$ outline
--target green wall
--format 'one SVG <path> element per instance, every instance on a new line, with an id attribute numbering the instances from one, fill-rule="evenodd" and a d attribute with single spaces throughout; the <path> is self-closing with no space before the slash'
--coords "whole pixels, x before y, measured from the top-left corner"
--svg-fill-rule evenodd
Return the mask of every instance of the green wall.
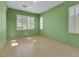
<path id="1" fill-rule="evenodd" d="M 23 36 L 34 35 L 38 34 L 37 35 L 39 34 L 39 26 L 38 23 L 39 25 L 38 20 L 39 15 L 31 13 L 26 12 L 13 9 L 8 8 L 7 15 L 7 38 L 19 37 Z M 35 18 L 35 29 L 33 30 L 18 30 L 20 31 L 16 30 L 16 14 L 24 15 L 29 16 L 34 16 Z M 30 33 L 30 34 L 29 35 L 29 33 Z"/>
<path id="2" fill-rule="evenodd" d="M 65 2 L 60 5 L 55 7 L 56 8 L 52 8 L 52 9 L 47 11 L 47 12 L 42 13 L 41 16 L 44 16 L 44 30 L 39 32 L 41 33 L 40 34 L 45 36 L 49 36 L 47 37 L 51 38 L 55 40 L 58 40 L 62 42 L 64 42 L 71 45 L 78 47 L 79 47 L 79 34 L 73 34 L 68 32 L 68 8 L 74 5 L 79 4 L 79 1 L 73 2 L 74 1 L 71 2 L 70 0 L 69 2 Z"/>
<path id="3" fill-rule="evenodd" d="M 6 3 L 2 1 L 0 1 L 0 52 L 4 46 L 4 45 L 6 41 Z"/>
<path id="4" fill-rule="evenodd" d="M 24 36 L 28 36 L 30 31 L 32 36 L 33 33 L 34 35 L 35 33 L 35 35 L 40 33 L 42 35 L 46 36 L 55 40 L 60 40 L 58 41 L 64 42 L 71 45 L 78 47 L 79 47 L 79 34 L 73 34 L 68 32 L 68 8 L 74 5 L 79 4 L 78 0 L 77 2 L 73 2 L 69 1 L 67 2 L 65 2 L 60 5 L 59 5 L 54 8 L 52 8 L 52 9 L 45 12 L 41 14 L 40 13 L 41 17 L 43 14 L 44 18 L 44 30 L 42 31 L 39 30 L 39 15 L 35 14 L 26 12 L 13 9 L 11 9 L 9 8 L 7 12 L 7 38 L 17 37 Z M 23 30 L 17 31 L 16 28 L 16 14 L 26 15 L 30 16 L 34 16 L 35 18 L 35 23 L 36 21 L 35 26 L 35 30 Z"/>

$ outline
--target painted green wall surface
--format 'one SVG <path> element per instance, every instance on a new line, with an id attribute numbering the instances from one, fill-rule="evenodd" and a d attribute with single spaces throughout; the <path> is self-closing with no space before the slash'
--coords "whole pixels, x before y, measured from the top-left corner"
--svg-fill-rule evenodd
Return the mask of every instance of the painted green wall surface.
<path id="1" fill-rule="evenodd" d="M 7 38 L 21 37 L 22 36 L 37 35 L 35 34 L 39 35 L 40 32 L 41 35 L 48 36 L 50 38 L 64 42 L 75 46 L 78 47 L 79 47 L 79 34 L 72 34 L 68 32 L 68 8 L 74 5 L 79 4 L 79 2 L 65 2 L 60 5 L 55 7 L 55 8 L 52 9 L 47 11 L 47 12 L 42 13 L 41 16 L 43 15 L 44 17 L 44 30 L 42 31 L 39 30 L 39 15 L 31 13 L 26 12 L 13 9 L 8 8 L 7 15 L 7 24 L 6 23 L 6 6 L 4 2 L 0 2 L 0 49 L 1 49 L 6 41 L 6 34 L 7 34 Z M 17 31 L 16 28 L 16 14 L 19 14 L 29 16 L 34 16 L 35 18 L 35 30 L 23 30 Z M 29 34 L 30 31 L 31 34 Z M 6 28 L 6 24 L 7 26 Z M 7 30 L 5 29 L 7 28 Z M 7 33 L 5 32 L 7 31 Z"/>
<path id="2" fill-rule="evenodd" d="M 74 1 L 71 2 L 70 0 L 69 2 L 65 2 L 60 5 L 55 7 L 55 8 L 52 9 L 47 11 L 47 12 L 42 13 L 41 16 L 44 16 L 44 30 L 39 32 L 41 32 L 41 35 L 44 35 L 49 37 L 50 38 L 61 41 L 62 42 L 64 42 L 68 44 L 73 45 L 77 47 L 79 47 L 79 34 L 73 34 L 68 32 L 68 8 L 74 5 L 79 4 L 79 1 L 73 2 Z"/>
<path id="3" fill-rule="evenodd" d="M 9 8 L 7 12 L 7 38 L 10 38 L 23 36 L 36 35 L 37 34 L 38 36 L 39 32 L 39 26 L 38 23 L 39 25 L 38 20 L 39 15 L 31 13 L 21 11 L 13 9 L 11 9 Z M 18 30 L 20 31 L 16 30 L 16 14 L 24 15 L 29 16 L 34 16 L 35 18 L 35 29 L 33 30 Z M 30 34 L 29 35 L 29 33 L 30 33 Z"/>
<path id="4" fill-rule="evenodd" d="M 1 1 L 0 2 L 0 51 L 1 51 L 5 44 L 6 40 L 6 10 L 7 6 L 6 8 L 6 3 Z"/>

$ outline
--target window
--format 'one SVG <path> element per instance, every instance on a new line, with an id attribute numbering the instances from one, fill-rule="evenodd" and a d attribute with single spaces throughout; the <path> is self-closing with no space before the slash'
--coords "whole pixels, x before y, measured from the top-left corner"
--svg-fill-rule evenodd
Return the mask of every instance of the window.
<path id="1" fill-rule="evenodd" d="M 71 33 L 75 33 L 79 34 L 79 5 L 76 5 L 69 8 L 69 32 Z"/>
<path id="2" fill-rule="evenodd" d="M 29 16 L 19 15 L 17 13 L 16 17 L 17 15 L 17 27 L 16 25 L 17 29 L 18 30 L 29 30 L 34 29 L 34 17 Z"/>
<path id="3" fill-rule="evenodd" d="M 40 30 L 43 30 L 43 16 L 41 16 L 40 19 Z"/>

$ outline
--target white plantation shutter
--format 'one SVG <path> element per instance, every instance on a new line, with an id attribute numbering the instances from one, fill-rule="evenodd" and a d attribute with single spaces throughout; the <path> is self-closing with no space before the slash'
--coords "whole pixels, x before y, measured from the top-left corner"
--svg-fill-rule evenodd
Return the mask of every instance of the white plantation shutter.
<path id="1" fill-rule="evenodd" d="M 21 19 L 21 15 L 17 15 L 17 20 L 18 18 L 17 23 L 17 30 L 24 28 L 23 27 L 21 21 L 22 17 Z"/>
<path id="2" fill-rule="evenodd" d="M 34 29 L 34 17 L 21 15 L 17 15 L 17 23 L 16 27 L 17 25 L 17 30 L 27 30 Z"/>
<path id="3" fill-rule="evenodd" d="M 31 21 L 30 25 L 31 25 L 30 29 L 34 29 L 34 24 L 35 20 L 34 22 L 34 17 L 31 17 Z"/>
<path id="4" fill-rule="evenodd" d="M 43 16 L 41 16 L 40 19 L 40 30 L 43 30 Z"/>
<path id="5" fill-rule="evenodd" d="M 76 33 L 78 33 L 79 35 L 79 5 L 78 5 L 75 10 L 76 16 L 76 22 L 75 20 L 76 24 Z"/>
<path id="6" fill-rule="evenodd" d="M 75 33 L 79 34 L 79 5 L 76 5 L 69 8 L 69 32 L 71 33 Z"/>
<path id="7" fill-rule="evenodd" d="M 30 18 L 31 17 L 27 16 L 27 20 L 28 18 L 27 23 L 27 29 L 30 29 Z"/>
<path id="8" fill-rule="evenodd" d="M 76 21 L 75 16 L 74 12 L 75 14 L 75 10 L 72 6 L 70 9 L 69 7 L 69 32 L 71 33 L 75 33 L 75 27 L 76 25 L 75 24 L 75 19 Z"/>

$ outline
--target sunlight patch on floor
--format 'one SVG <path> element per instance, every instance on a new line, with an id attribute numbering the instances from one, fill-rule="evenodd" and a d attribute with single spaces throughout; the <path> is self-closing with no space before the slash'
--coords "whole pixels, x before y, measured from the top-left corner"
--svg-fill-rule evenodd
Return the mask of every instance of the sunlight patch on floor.
<path id="1" fill-rule="evenodd" d="M 27 39 L 31 39 L 31 37 L 27 37 Z"/>
<path id="2" fill-rule="evenodd" d="M 11 40 L 11 45 L 12 47 L 17 46 L 18 46 L 18 42 L 17 44 L 16 40 Z"/>

